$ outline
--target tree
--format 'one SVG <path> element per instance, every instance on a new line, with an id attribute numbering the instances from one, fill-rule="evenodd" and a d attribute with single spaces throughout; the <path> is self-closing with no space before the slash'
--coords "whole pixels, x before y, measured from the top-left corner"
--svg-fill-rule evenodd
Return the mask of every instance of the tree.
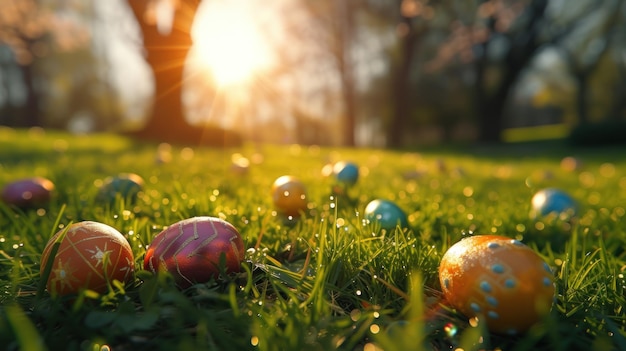
<path id="1" fill-rule="evenodd" d="M 479 140 L 486 143 L 501 142 L 501 132 L 503 128 L 504 112 L 508 98 L 522 72 L 527 66 L 542 43 L 540 37 L 547 6 L 547 0 L 532 0 L 520 15 L 514 13 L 510 16 L 521 16 L 522 24 L 519 29 L 504 32 L 512 24 L 508 16 L 504 17 L 502 12 L 509 10 L 500 8 L 495 1 L 488 1 L 483 4 L 485 27 L 487 37 L 478 47 L 480 54 L 475 63 L 475 112 L 478 120 Z M 500 77 L 496 83 L 489 82 L 490 62 L 489 51 L 499 33 L 503 33 L 508 42 L 509 48 L 505 53 L 500 68 Z"/>
<path id="2" fill-rule="evenodd" d="M 155 88 L 155 97 L 152 110 L 143 129 L 130 134 L 138 137 L 166 142 L 198 144 L 223 145 L 238 144 L 242 141 L 237 134 L 215 127 L 206 126 L 202 127 L 192 125 L 186 121 L 181 97 L 185 63 L 192 44 L 191 30 L 193 21 L 201 0 L 167 0 L 163 1 L 147 0 L 128 0 L 129 5 L 136 19 L 143 37 L 143 45 L 146 61 L 154 74 Z"/>
<path id="3" fill-rule="evenodd" d="M 399 19 L 391 23 L 399 22 L 396 29 L 399 43 L 399 54 L 396 62 L 391 62 L 392 78 L 392 88 L 393 94 L 391 97 L 392 113 L 388 129 L 387 138 L 387 146 L 396 147 L 403 145 L 403 135 L 410 116 L 410 111 L 411 93 L 414 89 L 411 80 L 412 72 L 414 67 L 417 62 L 414 58 L 419 42 L 428 31 L 428 22 L 432 17 L 434 12 L 433 8 L 418 1 L 406 0 L 400 0 L 396 6 L 400 10 L 398 15 Z"/>
<path id="4" fill-rule="evenodd" d="M 356 43 L 357 28 L 356 19 L 360 8 L 355 0 L 321 0 L 317 1 L 301 0 L 297 9 L 302 15 L 300 22 L 296 22 L 298 17 L 285 19 L 289 23 L 285 26 L 291 29 L 291 35 L 305 47 L 308 45 L 314 47 L 314 58 L 309 56 L 307 65 L 320 66 L 312 70 L 317 70 L 327 62 L 331 62 L 334 66 L 338 83 L 342 112 L 342 143 L 347 146 L 355 146 L 355 132 L 357 116 L 357 98 L 354 53 Z M 327 81 L 324 87 L 327 95 L 332 89 L 332 83 Z M 293 64 L 289 64 L 292 75 L 300 69 Z M 313 50 L 309 49 L 302 52 Z"/>
<path id="5" fill-rule="evenodd" d="M 576 104 L 579 123 L 584 124 L 589 123 L 589 82 L 593 73 L 597 70 L 603 58 L 609 53 L 611 46 L 617 44 L 616 36 L 623 28 L 620 24 L 620 8 L 625 3 L 621 0 L 602 1 L 606 6 L 599 6 L 595 1 L 593 11 L 588 13 L 588 22 L 592 22 L 592 26 L 582 26 L 571 35 L 570 40 L 562 45 L 562 50 L 566 55 L 571 71 L 577 83 L 577 89 Z M 619 96 L 613 100 L 622 100 Z M 583 12 L 588 9 L 582 8 Z"/>
<path id="6" fill-rule="evenodd" d="M 42 5 L 33 0 L 5 0 L 2 4 L 2 10 L 0 14 L 0 43 L 8 46 L 11 50 L 16 66 L 8 69 L 17 69 L 20 74 L 25 92 L 25 101 L 22 107 L 8 106 L 16 115 L 10 116 L 3 122 L 19 127 L 42 126 L 41 94 L 36 82 L 38 74 L 37 69 L 37 61 L 55 51 L 69 51 L 85 44 L 88 38 L 87 32 L 83 29 L 78 29 L 80 25 L 72 21 L 59 16 L 50 7 Z"/>

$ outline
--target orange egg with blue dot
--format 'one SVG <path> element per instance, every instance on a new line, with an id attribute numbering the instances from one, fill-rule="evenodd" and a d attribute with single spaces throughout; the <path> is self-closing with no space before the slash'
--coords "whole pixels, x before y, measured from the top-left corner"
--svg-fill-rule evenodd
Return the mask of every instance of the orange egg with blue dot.
<path id="1" fill-rule="evenodd" d="M 42 254 L 40 269 L 43 279 L 47 266 L 50 264 L 46 287 L 52 295 L 63 295 L 78 294 L 81 290 L 88 289 L 101 293 L 105 293 L 112 281 L 129 282 L 134 275 L 134 259 L 132 249 L 124 236 L 114 228 L 102 223 L 90 221 L 74 223 L 68 228 L 61 229 L 49 239 Z M 58 246 L 56 253 L 52 251 Z"/>
<path id="2" fill-rule="evenodd" d="M 486 323 L 489 330 L 495 333 L 513 335 L 525 332 L 533 325 L 540 321 L 550 310 L 554 299 L 555 290 L 551 268 L 538 254 L 521 241 L 498 235 L 476 235 L 461 240 L 450 247 L 442 258 L 439 269 L 441 287 L 445 298 L 450 305 L 469 318 L 477 317 Z"/>
<path id="3" fill-rule="evenodd" d="M 306 189 L 303 183 L 298 178 L 289 175 L 285 175 L 276 179 L 272 186 L 271 190 L 273 203 L 278 213 L 285 216 L 298 217 L 307 210 L 308 201 L 306 194 Z"/>

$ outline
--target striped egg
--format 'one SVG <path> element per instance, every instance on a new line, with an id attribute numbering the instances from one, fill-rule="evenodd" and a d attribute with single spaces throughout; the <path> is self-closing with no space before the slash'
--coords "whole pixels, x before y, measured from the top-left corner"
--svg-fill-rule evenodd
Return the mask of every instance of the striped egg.
<path id="1" fill-rule="evenodd" d="M 186 288 L 194 284 L 207 282 L 213 278 L 217 278 L 223 267 L 225 273 L 239 272 L 245 254 L 243 239 L 235 227 L 229 223 L 218 218 L 204 216 L 185 219 L 173 224 L 155 236 L 148 248 L 144 260 L 144 269 L 152 272 L 165 271 L 170 273 L 179 287 Z"/>
<path id="2" fill-rule="evenodd" d="M 537 253 L 518 240 L 496 235 L 476 235 L 464 239 L 451 246 L 442 258 L 439 269 L 440 281 L 444 296 L 449 304 L 468 317 L 476 317 L 485 322 L 489 330 L 495 333 L 513 335 L 524 332 L 537 322 L 550 311 L 554 299 L 555 289 L 553 282 L 553 274 L 550 268 Z"/>

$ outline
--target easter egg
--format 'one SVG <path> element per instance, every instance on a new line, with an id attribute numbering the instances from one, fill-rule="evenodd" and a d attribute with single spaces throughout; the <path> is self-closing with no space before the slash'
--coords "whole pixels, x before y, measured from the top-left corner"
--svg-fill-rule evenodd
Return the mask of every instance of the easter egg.
<path id="1" fill-rule="evenodd" d="M 114 201 L 117 196 L 132 201 L 136 200 L 137 195 L 143 188 L 145 183 L 142 177 L 133 173 L 123 173 L 113 177 L 107 177 L 100 188 L 98 196 L 100 200 L 109 201 Z"/>
<path id="2" fill-rule="evenodd" d="M 234 174 L 241 175 L 246 175 L 249 171 L 250 163 L 249 159 L 245 157 L 240 154 L 233 154 L 231 157 L 231 170 Z"/>
<path id="3" fill-rule="evenodd" d="M 182 220 L 170 226 L 155 236 L 148 248 L 144 260 L 144 269 L 155 273 L 161 270 L 169 272 L 179 287 L 186 288 L 196 283 L 203 283 L 219 276 L 221 261 L 225 264 L 224 269 L 226 273 L 239 272 L 245 253 L 243 239 L 235 227 L 226 221 L 214 217 L 202 216 Z"/>
<path id="4" fill-rule="evenodd" d="M 306 189 L 303 183 L 293 176 L 286 175 L 278 178 L 273 183 L 271 191 L 273 203 L 277 211 L 282 215 L 295 217 L 299 217 L 302 212 L 306 211 L 308 202 L 306 195 Z"/>
<path id="5" fill-rule="evenodd" d="M 348 185 L 352 185 L 356 184 L 359 174 L 359 170 L 358 166 L 353 163 L 347 162 L 337 162 L 333 167 L 333 172 L 338 182 Z"/>
<path id="6" fill-rule="evenodd" d="M 396 204 L 388 200 L 377 199 L 368 203 L 365 209 L 364 214 L 365 218 L 371 222 L 376 222 L 380 224 L 381 229 L 390 230 L 394 229 L 399 225 L 404 228 L 408 226 L 407 216 L 403 210 Z"/>
<path id="7" fill-rule="evenodd" d="M 112 280 L 127 282 L 133 277 L 134 269 L 134 262 L 133 253 L 127 240 L 119 231 L 105 224 L 91 221 L 86 221 L 73 224 L 68 228 L 58 231 L 48 242 L 43 251 L 40 270 L 44 273 L 55 243 L 59 237 L 65 233 L 52 260 L 51 268 L 46 287 L 52 295 L 65 295 L 78 293 L 83 289 L 89 289 L 102 293 L 106 292 L 108 286 Z"/>
<path id="8" fill-rule="evenodd" d="M 566 156 L 568 157 L 565 157 L 561 160 L 560 165 L 562 169 L 568 172 L 573 172 L 578 171 L 582 169 L 583 165 L 581 160 L 575 157 L 571 156 Z"/>
<path id="9" fill-rule="evenodd" d="M 555 291 L 551 269 L 538 254 L 520 241 L 497 235 L 476 235 L 464 239 L 451 246 L 442 258 L 439 269 L 439 277 L 444 296 L 450 305 L 468 317 L 476 317 L 485 322 L 489 330 L 495 333 L 511 335 L 524 332 L 550 311 L 554 297 Z"/>
<path id="10" fill-rule="evenodd" d="M 47 205 L 46 204 L 50 201 L 52 193 L 55 187 L 52 181 L 42 177 L 34 177 L 16 181 L 6 184 L 3 188 L 1 195 L 2 201 L 9 205 L 24 209 Z"/>
<path id="11" fill-rule="evenodd" d="M 534 217 L 546 216 L 552 214 L 557 216 L 562 219 L 567 219 L 577 214 L 577 203 L 570 195 L 560 190 L 552 188 L 547 188 L 539 191 L 533 196 L 531 201 L 532 205 L 531 216 Z"/>

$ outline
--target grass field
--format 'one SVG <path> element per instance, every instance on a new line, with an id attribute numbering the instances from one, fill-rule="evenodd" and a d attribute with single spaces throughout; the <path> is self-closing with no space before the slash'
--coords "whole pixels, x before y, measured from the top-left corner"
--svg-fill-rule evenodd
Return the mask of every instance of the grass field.
<path id="1" fill-rule="evenodd" d="M 507 145 L 500 148 L 443 148 L 414 151 L 390 151 L 371 149 L 336 149 L 302 146 L 247 145 L 238 149 L 172 148 L 170 162 L 157 162 L 157 144 L 138 143 L 113 135 L 74 136 L 55 132 L 0 130 L 0 184 L 35 175 L 49 178 L 57 185 L 52 202 L 45 209 L 21 211 L 0 203 L 0 345 L 8 350 L 452 350 L 626 350 L 626 149 L 571 150 L 557 143 Z M 142 267 L 146 246 L 163 228 L 179 220 L 196 216 L 215 216 L 227 220 L 240 230 L 247 250 L 242 273 L 179 291 L 169 277 L 138 270 L 133 284 L 115 285 L 105 295 L 87 291 L 77 297 L 53 298 L 45 291 L 39 293 L 41 254 L 48 239 L 68 223 L 89 220 L 109 224 L 126 236 L 133 250 L 137 267 Z M 494 233 L 519 239 L 538 252 L 554 271 L 557 293 L 551 313 L 523 335 L 511 337 L 487 333 L 483 324 L 457 314 L 443 302 L 438 277 L 438 261 L 450 245 L 470 234 Z M 291 222 L 279 218 L 273 208 L 269 189 L 276 178 L 287 173 L 298 177 L 306 184 L 310 207 L 307 217 Z M 557 187 L 569 192 L 581 204 L 580 216 L 569 223 L 553 218 L 534 220 L 529 217 L 532 193 L 544 187 Z M 147 182 L 136 204 L 122 200 L 107 205 L 96 200 L 97 186 L 105 177 L 123 172 L 139 173 Z M 408 214 L 409 229 L 384 232 L 363 221 L 363 208 L 375 197 L 393 200 Z M 332 195 L 333 178 L 321 175 L 325 164 L 343 159 L 360 165 L 360 181 L 344 195 Z M 232 169 L 231 158 L 238 153 L 252 161 L 245 175 Z M 564 156 L 574 156 L 582 161 L 582 168 L 568 171 L 559 164 Z"/>

